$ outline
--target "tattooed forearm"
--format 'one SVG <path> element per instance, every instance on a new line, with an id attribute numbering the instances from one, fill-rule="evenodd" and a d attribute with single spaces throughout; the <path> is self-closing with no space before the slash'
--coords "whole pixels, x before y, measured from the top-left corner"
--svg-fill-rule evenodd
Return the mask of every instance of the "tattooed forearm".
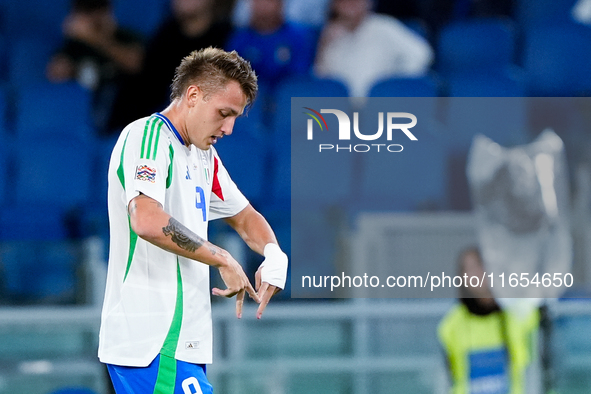
<path id="1" fill-rule="evenodd" d="M 162 228 L 163 233 L 167 236 L 171 236 L 172 241 L 176 243 L 179 247 L 190 252 L 193 252 L 202 246 L 206 241 L 202 238 L 195 234 L 175 219 L 171 217 L 169 220 L 168 225 Z"/>

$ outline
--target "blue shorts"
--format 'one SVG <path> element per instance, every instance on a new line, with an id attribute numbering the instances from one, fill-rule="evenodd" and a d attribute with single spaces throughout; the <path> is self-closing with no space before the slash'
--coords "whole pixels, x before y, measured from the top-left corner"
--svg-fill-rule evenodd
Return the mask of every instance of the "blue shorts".
<path id="1" fill-rule="evenodd" d="M 180 361 L 176 359 L 160 354 L 146 367 L 130 367 L 107 364 L 108 369 L 116 394 L 213 394 L 213 389 L 206 377 L 206 369 L 204 364 L 194 364 Z"/>

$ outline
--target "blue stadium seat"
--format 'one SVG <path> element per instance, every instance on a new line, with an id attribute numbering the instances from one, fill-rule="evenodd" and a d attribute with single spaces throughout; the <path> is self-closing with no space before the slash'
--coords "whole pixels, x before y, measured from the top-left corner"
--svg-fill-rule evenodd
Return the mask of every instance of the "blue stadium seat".
<path id="1" fill-rule="evenodd" d="M 5 84 L 8 80 L 8 45 L 4 34 L 0 31 L 0 84 Z M 0 24 L 1 22 L 2 15 L 1 17 L 1 8 L 0 11 Z"/>
<path id="2" fill-rule="evenodd" d="M 103 240 L 108 240 L 109 233 L 108 212 L 108 169 L 112 151 L 119 135 L 108 138 L 98 139 L 94 146 L 92 157 L 92 173 L 95 175 L 91 184 L 91 190 L 90 203 L 93 209 L 82 212 L 84 216 L 82 226 L 82 231 L 84 235 L 95 235 L 100 236 Z"/>
<path id="3" fill-rule="evenodd" d="M 50 49 L 55 48 L 55 44 L 59 44 L 62 36 L 62 24 L 70 8 L 71 0 L 22 0 L 16 1 L 8 0 L 4 0 L 2 5 L 4 13 L 2 22 L 4 23 L 3 29 L 5 33 L 11 40 L 23 36 L 42 38 L 49 43 Z"/>
<path id="4" fill-rule="evenodd" d="M 442 99 L 435 97 L 396 97 L 392 95 L 387 98 L 370 98 L 359 112 L 359 130 L 364 134 L 368 135 L 376 132 L 378 128 L 378 113 L 382 113 L 383 131 L 382 137 L 375 141 L 358 141 L 361 143 L 400 144 L 403 148 L 402 152 L 387 152 L 385 144 L 378 152 L 375 147 L 366 153 L 358 153 L 355 166 L 359 179 L 355 179 L 357 206 L 361 209 L 373 210 L 380 209 L 405 211 L 426 208 L 445 208 L 445 181 L 437 179 L 437 175 L 443 175 L 446 149 L 436 117 L 438 104 Z M 410 131 L 418 140 L 413 142 L 400 130 L 391 131 L 391 140 L 386 140 L 387 114 L 393 112 L 404 112 L 413 114 L 418 122 Z M 424 178 L 427 182 L 418 181 L 416 187 L 411 181 L 413 177 Z M 399 119 L 403 123 L 409 123 L 408 119 Z M 434 178 L 427 179 L 432 172 Z M 393 146 L 392 150 L 400 149 Z"/>
<path id="5" fill-rule="evenodd" d="M 267 173 L 268 168 L 268 151 L 265 138 L 266 132 L 262 129 L 262 125 L 252 122 L 247 118 L 239 118 L 236 123 L 232 135 L 222 138 L 215 146 L 225 167 L 238 187 L 253 205 L 257 206 L 259 203 L 266 204 L 268 199 L 270 200 L 269 185 Z"/>
<path id="6" fill-rule="evenodd" d="M 451 150 L 457 152 L 468 152 L 474 136 L 481 133 L 494 141 L 504 146 L 511 146 L 529 142 L 527 111 L 527 103 L 524 97 L 483 97 L 477 100 L 469 98 L 450 98 L 447 106 L 446 123 L 446 140 Z"/>
<path id="7" fill-rule="evenodd" d="M 435 97 L 439 95 L 439 82 L 437 78 L 433 73 L 426 76 L 415 78 L 391 78 L 377 82 L 370 90 L 369 97 Z"/>
<path id="8" fill-rule="evenodd" d="M 330 209 L 324 209 L 316 207 L 298 209 L 292 217 L 291 246 L 291 275 L 295 278 L 300 278 L 305 275 L 337 275 L 337 252 L 338 240 L 343 220 L 343 213 Z M 314 297 L 324 290 L 316 288 L 306 289 L 305 296 Z"/>
<path id="9" fill-rule="evenodd" d="M 92 187 L 91 192 L 94 203 L 99 206 L 98 210 L 106 212 L 107 206 L 108 176 L 108 171 L 111 155 L 111 154 L 119 136 L 118 134 L 111 137 L 97 140 L 96 148 L 94 151 L 93 157 L 95 172 L 97 174 L 96 181 L 92 183 Z"/>
<path id="10" fill-rule="evenodd" d="M 83 141 L 72 137 L 54 136 L 48 136 L 44 138 L 40 137 L 30 141 L 19 141 L 16 147 L 16 156 L 17 180 L 15 188 L 16 201 L 22 204 L 40 204 L 55 205 L 66 209 L 82 205 L 89 201 L 91 180 L 95 181 L 96 174 L 93 173 L 92 158 L 89 145 Z"/>
<path id="11" fill-rule="evenodd" d="M 0 209 L 0 241 L 15 241 L 32 240 L 51 241 L 62 240 L 68 237 L 69 232 L 66 220 L 66 212 L 61 208 L 52 204 L 29 204 L 9 203 L 3 205 Z"/>
<path id="12" fill-rule="evenodd" d="M 0 86 L 0 144 L 3 146 L 0 149 L 0 154 L 9 155 L 12 150 L 11 145 L 14 139 L 14 134 L 11 126 L 10 117 L 10 111 L 12 102 L 11 97 L 8 93 L 8 89 L 3 88 L 5 87 Z"/>
<path id="13" fill-rule="evenodd" d="M 522 97 L 526 95 L 526 82 L 522 70 L 513 67 L 505 70 L 499 70 L 496 72 L 474 72 L 468 71 L 455 73 L 447 78 L 447 92 L 449 97 Z"/>
<path id="14" fill-rule="evenodd" d="M 528 32 L 531 28 L 542 27 L 547 27 L 551 25 L 559 25 L 572 23 L 572 17 L 571 12 L 577 0 L 517 0 L 515 6 L 515 17 L 520 27 Z"/>
<path id="15" fill-rule="evenodd" d="M 311 76 L 300 75 L 285 79 L 277 88 L 273 95 L 275 99 L 276 107 L 273 115 L 272 128 L 271 132 L 286 135 L 290 133 L 291 127 L 290 119 L 291 109 L 291 97 L 348 97 L 347 87 L 340 82 L 329 79 L 322 79 Z"/>
<path id="16" fill-rule="evenodd" d="M 270 130 L 272 147 L 272 191 L 274 200 L 278 203 L 284 205 L 291 197 L 291 180 L 285 174 L 291 174 L 291 157 L 290 148 L 292 129 L 292 119 L 291 115 L 292 97 L 309 97 L 313 98 L 324 97 L 348 97 L 347 89 L 343 84 L 337 81 L 326 79 L 320 79 L 310 76 L 300 76 L 290 78 L 281 83 L 274 94 L 276 106 Z M 311 174 L 318 174 L 314 170 Z"/>
<path id="17" fill-rule="evenodd" d="M 15 302 L 75 302 L 76 267 L 80 256 L 75 244 L 70 238 L 80 236 L 80 222 L 85 202 L 87 201 L 92 172 L 88 145 L 76 140 L 57 137 L 48 137 L 17 143 L 15 155 L 16 181 L 11 183 L 10 193 L 14 195 L 13 201 L 0 207 L 0 247 L 3 251 L 2 259 L 7 275 L 8 291 L 11 299 Z"/>
<path id="18" fill-rule="evenodd" d="M 67 241 L 53 242 L 42 242 L 37 241 L 4 242 L 0 243 L 0 255 L 4 267 L 6 288 L 9 301 L 16 303 L 74 303 L 76 290 L 76 272 L 80 251 L 78 245 Z"/>
<path id="19" fill-rule="evenodd" d="M 502 18 L 483 18 L 452 22 L 442 28 L 436 50 L 437 70 L 445 76 L 458 72 L 481 70 L 500 70 L 514 63 L 515 51 L 515 28 L 511 20 Z"/>
<path id="20" fill-rule="evenodd" d="M 94 134 L 90 126 L 91 102 L 91 93 L 74 82 L 55 84 L 47 82 L 36 83 L 21 88 L 18 95 L 16 113 L 16 134 L 19 139 L 30 140 L 49 135 L 58 135 L 71 136 L 88 140 L 93 138 Z"/>
<path id="21" fill-rule="evenodd" d="M 141 34 L 146 39 L 151 38 L 160 25 L 170 12 L 168 0 L 114 0 L 113 4 L 115 16 L 117 21 L 121 26 Z"/>
<path id="22" fill-rule="evenodd" d="M 11 200 L 11 196 L 9 193 L 10 186 L 14 185 L 12 160 L 13 158 L 13 137 L 8 129 L 7 114 L 7 102 L 4 89 L 0 89 L 0 206 L 7 203 Z"/>
<path id="23" fill-rule="evenodd" d="M 317 130 L 314 134 L 313 141 L 306 139 L 306 127 L 309 117 L 307 108 L 315 108 L 319 111 L 323 108 L 336 108 L 350 114 L 350 100 L 346 97 L 328 99 L 311 97 L 297 100 L 301 108 L 295 108 L 291 113 L 291 99 L 289 108 L 283 108 L 282 113 L 283 121 L 288 120 L 273 137 L 273 151 L 275 155 L 273 169 L 275 173 L 273 177 L 274 192 L 277 199 L 287 199 L 291 196 L 292 204 L 296 203 L 311 204 L 317 206 L 348 205 L 351 200 L 353 189 L 353 155 L 333 150 L 318 154 L 319 144 L 337 144 L 338 122 L 335 115 L 325 115 L 328 129 L 324 130 Z M 291 173 L 291 180 L 285 175 Z M 348 141 L 344 141 L 344 145 L 350 145 Z M 334 159 L 338 154 L 338 160 Z"/>
<path id="24" fill-rule="evenodd" d="M 6 149 L 5 140 L 4 136 L 0 133 L 0 206 L 6 203 L 7 198 L 6 197 L 7 190 L 7 186 L 11 184 L 8 177 L 8 155 Z"/>
<path id="25" fill-rule="evenodd" d="M 259 83 L 257 96 L 254 102 L 247 107 L 245 114 L 242 118 L 247 118 L 249 122 L 254 122 L 262 125 L 265 127 L 269 127 L 271 119 L 268 115 L 270 109 L 274 104 L 274 98 L 271 94 L 270 88 L 263 83 Z"/>
<path id="26" fill-rule="evenodd" d="M 15 38 L 10 42 L 8 63 L 8 76 L 10 85 L 17 90 L 25 86 L 32 84 L 37 84 L 46 81 L 45 73 L 46 67 L 56 47 L 52 41 L 42 37 L 19 36 Z"/>
<path id="27" fill-rule="evenodd" d="M 10 134 L 8 130 L 8 110 L 7 89 L 0 85 L 0 136 L 6 136 Z"/>
<path id="28" fill-rule="evenodd" d="M 591 91 L 591 51 L 589 51 L 589 42 L 591 42 L 591 30 L 588 26 L 577 25 L 573 23 L 557 26 L 546 26 L 533 29 L 527 32 L 526 42 L 524 52 L 524 67 L 528 76 L 528 90 L 530 96 L 570 96 L 589 95 Z"/>
<path id="29" fill-rule="evenodd" d="M 282 248 L 291 259 L 294 249 L 307 250 L 306 234 L 320 233 L 319 242 L 326 238 L 332 239 L 336 238 L 336 229 L 327 224 L 326 209 L 331 205 L 343 203 L 349 196 L 352 179 L 352 166 L 350 161 L 344 166 L 336 165 L 329 156 L 321 157 L 321 161 L 299 160 L 297 153 L 294 158 L 298 163 L 298 170 L 292 173 L 292 153 L 290 148 L 294 143 L 294 151 L 305 155 L 301 145 L 307 142 L 303 139 L 292 137 L 292 97 L 308 97 L 312 99 L 306 101 L 306 106 L 318 108 L 327 101 L 316 99 L 320 97 L 340 97 L 347 105 L 342 105 L 344 111 L 348 105 L 348 91 L 343 84 L 334 80 L 320 79 L 309 76 L 299 76 L 283 81 L 274 93 L 276 106 L 272 120 L 270 134 L 272 158 L 270 163 L 271 173 L 271 191 L 273 204 L 262 211 L 274 230 Z M 330 270 L 335 249 L 334 245 L 327 244 L 329 256 L 317 254 L 314 259 L 303 258 L 306 264 L 321 266 L 327 266 L 326 270 Z M 312 189 L 297 187 L 303 183 L 308 184 L 317 184 L 324 179 L 329 183 L 323 186 L 327 193 L 318 194 Z M 321 224 L 300 225 L 302 220 L 309 215 L 316 218 Z M 307 206 L 307 213 L 300 216 L 301 211 L 299 207 L 307 202 L 312 203 Z M 299 119 L 305 126 L 307 116 L 298 111 Z M 285 291 L 280 293 L 280 297 L 288 297 L 290 293 L 289 283 Z M 292 181 L 295 186 L 293 194 L 296 210 L 292 211 Z M 292 212 L 297 212 L 296 219 L 300 222 L 292 223 Z M 311 179 L 305 179 L 307 173 Z M 309 226 L 315 226 L 312 230 Z"/>
<path id="30" fill-rule="evenodd" d="M 426 133 L 420 134 L 416 132 L 418 141 L 391 141 L 395 143 L 400 142 L 404 149 L 396 154 L 385 151 L 383 147 L 381 152 L 369 152 L 361 157 L 361 178 L 357 184 L 359 189 L 358 198 L 359 209 L 366 210 L 408 211 L 443 209 L 447 209 L 446 170 L 447 153 L 442 139 L 433 133 Z"/>

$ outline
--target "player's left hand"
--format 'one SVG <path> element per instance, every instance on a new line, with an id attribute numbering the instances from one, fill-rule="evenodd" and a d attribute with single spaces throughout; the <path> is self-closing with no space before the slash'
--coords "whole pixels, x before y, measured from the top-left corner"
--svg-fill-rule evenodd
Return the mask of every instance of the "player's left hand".
<path id="1" fill-rule="evenodd" d="M 267 282 L 263 282 L 261 286 L 261 268 L 259 268 L 255 275 L 255 289 L 259 295 L 261 301 L 257 310 L 256 317 L 260 319 L 264 310 L 269 302 L 272 296 L 277 293 L 282 289 L 278 287 L 271 285 Z"/>
<path id="2" fill-rule="evenodd" d="M 259 296 L 261 301 L 256 314 L 257 319 L 261 318 L 264 311 L 272 296 L 284 288 L 287 275 L 288 260 L 286 254 L 275 244 L 269 244 L 265 246 L 264 253 L 265 259 L 255 274 L 255 289 Z"/>

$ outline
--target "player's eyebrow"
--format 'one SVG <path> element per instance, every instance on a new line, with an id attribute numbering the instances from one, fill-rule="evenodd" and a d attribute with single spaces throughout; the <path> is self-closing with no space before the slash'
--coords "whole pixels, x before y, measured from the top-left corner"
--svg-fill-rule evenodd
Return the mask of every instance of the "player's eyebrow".
<path id="1" fill-rule="evenodd" d="M 230 107 L 226 107 L 228 108 L 223 108 L 222 111 L 228 111 L 230 115 L 238 117 L 244 114 L 244 111 L 240 112 L 239 112 L 234 109 Z"/>

